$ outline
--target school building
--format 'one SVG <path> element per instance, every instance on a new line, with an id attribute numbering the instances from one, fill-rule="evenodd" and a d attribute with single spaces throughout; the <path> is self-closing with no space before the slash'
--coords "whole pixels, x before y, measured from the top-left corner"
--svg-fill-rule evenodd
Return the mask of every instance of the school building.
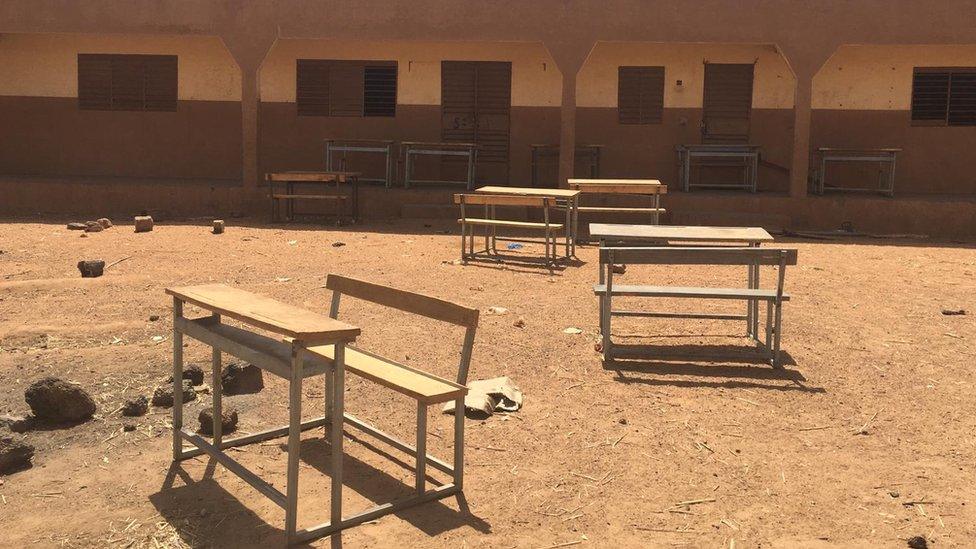
<path id="1" fill-rule="evenodd" d="M 0 214 L 129 214 L 147 210 L 180 215 L 267 214 L 266 172 L 324 168 L 325 139 L 366 139 L 402 142 L 475 142 L 481 146 L 476 181 L 493 185 L 548 186 L 593 173 L 592 151 L 599 151 L 599 177 L 659 179 L 670 187 L 664 202 L 670 224 L 751 224 L 796 229 L 835 229 L 848 222 L 857 231 L 976 237 L 976 25 L 976 2 L 955 0 L 933 3 L 864 0 L 700 2 L 673 0 L 355 0 L 216 1 L 2 0 L 0 8 Z M 760 149 L 756 191 L 702 187 L 682 191 L 676 147 L 703 144 L 750 144 Z M 366 217 L 451 216 L 450 187 L 401 188 L 402 162 L 394 186 L 365 185 L 361 205 Z M 835 190 L 861 185 L 871 188 L 887 175 L 884 165 L 845 162 L 830 166 L 826 193 L 816 192 L 822 148 L 856 150 L 897 149 L 893 194 Z M 691 173 L 696 180 L 735 180 L 737 167 L 711 166 Z M 436 179 L 460 170 L 458 163 L 429 161 L 417 168 Z M 545 144 L 552 154 L 533 156 Z M 364 172 L 378 168 L 360 159 Z"/>

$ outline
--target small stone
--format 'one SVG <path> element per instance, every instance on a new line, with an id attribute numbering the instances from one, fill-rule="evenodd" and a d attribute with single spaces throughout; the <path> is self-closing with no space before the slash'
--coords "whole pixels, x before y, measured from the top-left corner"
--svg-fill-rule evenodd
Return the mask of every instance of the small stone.
<path id="1" fill-rule="evenodd" d="M 599 340 L 594 343 L 594 348 L 595 352 L 600 353 L 604 352 L 603 351 L 603 344 L 602 340 Z"/>
<path id="2" fill-rule="evenodd" d="M 900 493 L 896 491 L 889 491 L 888 493 L 890 497 L 895 498 L 896 498 L 900 497 Z"/>
<path id="3" fill-rule="evenodd" d="M 88 393 L 78 386 L 54 377 L 48 377 L 33 383 L 25 392 L 25 399 L 37 419 L 55 422 L 80 422 L 90 419 L 96 410 L 95 402 Z"/>
<path id="4" fill-rule="evenodd" d="M 134 231 L 137 233 L 145 232 L 149 232 L 153 230 L 154 223 L 152 216 L 135 216 L 134 221 Z"/>
<path id="5" fill-rule="evenodd" d="M 562 332 L 566 334 L 576 335 L 582 333 L 582 330 L 578 328 L 574 327 L 566 327 Z"/>
<path id="6" fill-rule="evenodd" d="M 122 413 L 123 415 L 129 417 L 135 417 L 145 415 L 148 411 L 148 400 L 146 396 L 141 395 L 139 396 L 128 400 L 123 404 Z"/>
<path id="7" fill-rule="evenodd" d="M 214 220 L 213 223 L 212 234 L 224 234 L 225 224 L 224 220 Z"/>
<path id="8" fill-rule="evenodd" d="M 83 223 L 76 222 L 72 222 L 67 224 L 67 229 L 70 230 L 84 230 L 87 228 L 87 224 Z"/>
<path id="9" fill-rule="evenodd" d="M 262 372 L 258 367 L 248 364 L 231 363 L 223 371 L 221 377 L 222 388 L 224 393 L 230 395 L 257 393 L 264 388 Z"/>
<path id="10" fill-rule="evenodd" d="M 238 412 L 233 408 L 224 406 L 221 413 L 221 426 L 222 434 L 230 433 L 235 431 L 238 423 Z M 213 413 L 212 408 L 206 408 L 201 410 L 198 417 L 200 424 L 199 432 L 204 435 L 213 436 Z"/>
<path id="11" fill-rule="evenodd" d="M 29 417 L 8 415 L 0 415 L 0 428 L 5 427 L 16 433 L 23 433 L 27 431 L 32 427 L 33 419 Z"/>
<path id="12" fill-rule="evenodd" d="M 85 232 L 91 233 L 92 232 L 100 232 L 104 230 L 104 227 L 96 222 L 93 222 L 93 223 L 86 226 Z"/>
<path id="13" fill-rule="evenodd" d="M 615 274 L 624 274 L 626 271 L 626 265 L 620 264 L 616 264 L 612 265 L 612 272 Z"/>
<path id="14" fill-rule="evenodd" d="M 198 386 L 203 384 L 205 375 L 203 369 L 199 366 L 195 364 L 189 364 L 184 367 L 182 374 L 182 378 L 185 380 L 190 380 L 193 386 Z M 166 379 L 166 383 L 172 383 L 172 374 Z"/>
<path id="15" fill-rule="evenodd" d="M 79 261 L 77 266 L 83 278 L 93 278 L 102 276 L 104 269 L 106 263 L 102 260 L 82 260 L 84 261 Z"/>
<path id="16" fill-rule="evenodd" d="M 336 247 L 336 248 L 345 246 L 346 245 L 345 243 L 340 241 L 337 241 L 332 243 L 332 247 Z"/>
<path id="17" fill-rule="evenodd" d="M 525 320 L 522 318 L 518 318 L 512 325 L 519 328 L 523 328 L 527 325 L 526 324 Z"/>
<path id="18" fill-rule="evenodd" d="M 133 423 L 127 423 L 123 424 L 123 431 L 127 432 L 131 432 L 136 430 L 137 426 Z"/>
<path id="19" fill-rule="evenodd" d="M 628 422 L 626 418 L 620 418 L 618 421 L 619 424 L 623 425 L 627 425 L 628 423 Z"/>
<path id="20" fill-rule="evenodd" d="M 113 226 L 113 224 L 110 219 L 106 218 L 99 218 L 96 222 L 100 225 L 105 229 L 107 229 Z"/>
<path id="21" fill-rule="evenodd" d="M 149 317 L 149 321 L 154 322 L 159 320 L 161 316 L 157 315 L 150 315 Z"/>
<path id="22" fill-rule="evenodd" d="M 172 407 L 174 403 L 173 383 L 169 382 L 156 388 L 151 401 L 153 406 L 160 407 Z M 182 398 L 184 403 L 195 400 L 197 395 L 193 388 L 191 381 L 184 378 L 182 381 Z"/>
<path id="23" fill-rule="evenodd" d="M 907 539 L 907 545 L 912 549 L 928 549 L 928 544 L 926 538 L 922 536 L 915 536 Z"/>
<path id="24" fill-rule="evenodd" d="M 7 474 L 26 469 L 31 467 L 31 463 L 34 453 L 34 447 L 24 442 L 17 441 L 10 437 L 0 437 L 0 475 Z"/>
<path id="25" fill-rule="evenodd" d="M 508 313 L 509 311 L 507 308 L 499 306 L 490 306 L 485 311 L 487 315 L 503 315 Z"/>

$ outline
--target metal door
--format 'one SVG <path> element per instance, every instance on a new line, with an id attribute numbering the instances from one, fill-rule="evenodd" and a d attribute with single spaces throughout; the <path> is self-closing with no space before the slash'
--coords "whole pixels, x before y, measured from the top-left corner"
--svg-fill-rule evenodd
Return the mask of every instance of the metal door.
<path id="1" fill-rule="evenodd" d="M 749 141 L 750 122 L 753 90 L 754 64 L 724 64 L 706 63 L 704 75 L 703 117 L 701 130 L 703 143 L 744 143 Z"/>
<path id="2" fill-rule="evenodd" d="M 468 142 L 480 144 L 476 177 L 478 183 L 507 184 L 509 175 L 509 151 L 511 96 L 511 62 L 500 62 L 443 61 L 442 67 L 442 139 L 446 142 Z M 457 164 L 457 160 L 445 159 L 446 166 Z"/>

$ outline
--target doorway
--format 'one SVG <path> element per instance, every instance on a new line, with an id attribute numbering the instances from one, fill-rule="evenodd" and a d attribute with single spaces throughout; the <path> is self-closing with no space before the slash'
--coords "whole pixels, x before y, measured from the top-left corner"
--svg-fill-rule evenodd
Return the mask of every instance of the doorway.
<path id="1" fill-rule="evenodd" d="M 442 118 L 441 136 L 444 142 L 466 142 L 480 144 L 475 180 L 479 184 L 492 184 L 507 185 L 509 181 L 509 155 L 511 92 L 511 62 L 459 61 L 443 61 L 441 66 Z M 443 160 L 445 169 L 463 163 L 455 158 L 448 157 Z"/>

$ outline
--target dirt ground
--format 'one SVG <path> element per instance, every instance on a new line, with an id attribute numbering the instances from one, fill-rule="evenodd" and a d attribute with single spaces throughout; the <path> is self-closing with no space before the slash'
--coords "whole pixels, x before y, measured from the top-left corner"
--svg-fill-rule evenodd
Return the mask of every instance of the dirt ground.
<path id="1" fill-rule="evenodd" d="M 455 226 L 417 222 L 373 223 L 360 226 L 264 225 L 229 219 L 225 235 L 211 235 L 205 222 L 160 222 L 152 233 L 136 234 L 126 223 L 84 238 L 53 221 L 0 223 L 0 413 L 27 413 L 22 391 L 33 381 L 50 374 L 80 383 L 98 402 L 96 419 L 72 428 L 45 428 L 20 435 L 37 448 L 33 468 L 0 478 L 0 547 L 278 546 L 283 542 L 283 511 L 226 470 L 199 457 L 171 470 L 170 409 L 153 408 L 127 433 L 119 408 L 124 399 L 151 392 L 172 368 L 169 286 L 214 282 L 234 285 L 310 309 L 326 311 L 330 293 L 323 287 L 327 273 L 339 273 L 446 298 L 482 310 L 470 379 L 509 375 L 525 392 L 525 407 L 517 413 L 467 422 L 465 500 L 445 499 L 348 530 L 340 538 L 346 547 L 904 547 L 911 536 L 925 536 L 933 548 L 976 546 L 976 394 L 974 390 L 976 249 L 970 244 L 906 240 L 784 241 L 799 250 L 800 264 L 788 270 L 783 347 L 790 360 L 782 372 L 763 364 L 687 358 L 687 351 L 747 344 L 741 322 L 648 320 L 615 323 L 615 337 L 661 346 L 660 355 L 606 369 L 595 349 L 598 304 L 591 291 L 599 265 L 595 247 L 580 248 L 578 262 L 552 274 L 531 265 L 456 264 L 459 248 Z M 350 300 L 343 303 L 342 318 L 364 329 L 359 345 L 441 375 L 454 376 L 462 331 Z M 350 512 L 409 493 L 413 473 L 404 454 L 348 433 L 344 506 Z M 347 383 L 347 409 L 408 440 L 413 437 L 413 402 L 352 376 Z M 303 438 L 299 527 L 328 520 L 329 447 L 317 429 Z M 242 433 L 286 423 L 286 384 L 265 375 L 265 391 L 224 399 L 240 411 Z M 742 284 L 745 275 L 726 268 L 631 268 L 621 279 L 633 283 Z M 281 439 L 231 453 L 246 466 L 283 488 L 286 468 Z M 428 424 L 431 450 L 450 459 L 452 419 L 433 408 Z M 81 279 L 75 265 L 80 259 L 123 260 L 97 279 Z M 305 417 L 321 413 L 322 381 L 312 378 L 303 389 Z M 187 360 L 208 366 L 209 350 L 196 342 L 185 349 Z M 184 412 L 190 426 L 210 396 L 202 394 Z M 510 309 L 506 315 L 485 315 L 492 305 Z M 942 309 L 967 309 L 968 315 L 945 316 Z M 527 257 L 542 250 L 531 244 L 517 253 Z"/>

